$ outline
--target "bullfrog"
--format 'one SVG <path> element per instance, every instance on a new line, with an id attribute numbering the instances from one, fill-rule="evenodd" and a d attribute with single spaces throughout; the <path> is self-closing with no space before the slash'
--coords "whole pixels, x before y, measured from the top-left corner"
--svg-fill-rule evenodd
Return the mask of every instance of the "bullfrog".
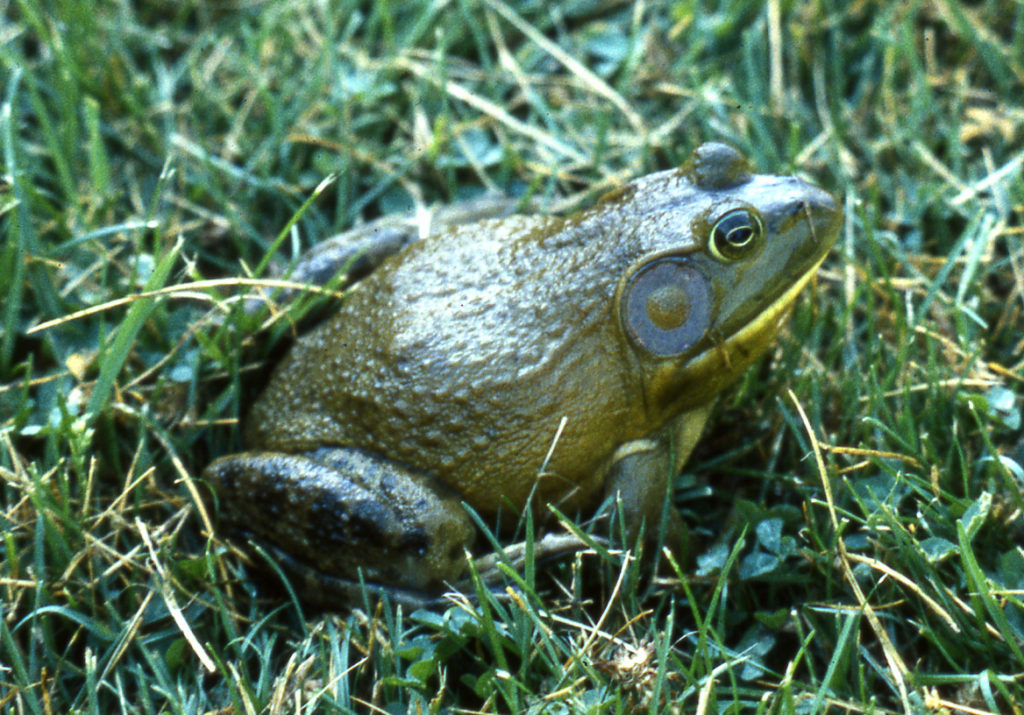
<path id="1" fill-rule="evenodd" d="M 227 522 L 299 566 L 334 584 L 368 583 L 412 593 L 432 593 L 462 578 L 477 531 L 463 503 L 485 520 L 547 503 L 568 514 L 587 512 L 609 497 L 630 535 L 662 526 L 671 541 L 681 524 L 674 510 L 661 522 L 673 480 L 696 444 L 717 395 L 767 349 L 837 237 L 842 214 L 832 195 L 795 177 L 755 174 L 739 151 L 719 142 L 698 146 L 682 167 L 646 175 L 610 192 L 591 207 L 567 216 L 517 214 L 456 225 L 416 241 L 394 241 L 394 251 L 347 292 L 337 312 L 295 343 L 251 408 L 244 434 L 248 451 L 215 460 L 203 473 Z"/>

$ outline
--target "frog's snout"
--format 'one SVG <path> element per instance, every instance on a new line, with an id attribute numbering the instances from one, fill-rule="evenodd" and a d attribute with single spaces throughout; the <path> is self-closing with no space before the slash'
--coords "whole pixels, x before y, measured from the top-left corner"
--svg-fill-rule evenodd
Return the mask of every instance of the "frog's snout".
<path id="1" fill-rule="evenodd" d="M 830 192 L 807 184 L 805 197 L 800 201 L 800 209 L 806 213 L 811 223 L 812 233 L 818 236 L 820 240 L 826 240 L 830 243 L 838 229 L 842 214 L 836 199 Z"/>
<path id="2" fill-rule="evenodd" d="M 831 247 L 837 237 L 842 217 L 842 211 L 836 198 L 829 192 L 801 181 L 796 197 L 790 200 L 781 211 L 775 214 L 776 219 L 771 228 L 785 233 L 785 225 L 796 226 L 805 222 L 806 231 L 800 231 L 797 235 L 807 236 L 802 241 L 810 254 L 817 254 Z"/>

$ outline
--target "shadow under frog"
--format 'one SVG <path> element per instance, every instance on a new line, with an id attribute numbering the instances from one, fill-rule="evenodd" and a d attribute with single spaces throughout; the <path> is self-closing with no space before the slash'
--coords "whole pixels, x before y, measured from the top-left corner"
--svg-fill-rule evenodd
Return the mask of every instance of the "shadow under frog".
<path id="1" fill-rule="evenodd" d="M 803 286 L 812 277 L 838 235 L 841 215 L 833 196 L 794 177 L 753 174 L 746 160 L 728 145 L 711 143 L 699 146 L 682 167 L 638 178 L 571 216 L 514 215 L 460 224 L 413 242 L 400 235 L 372 257 L 372 269 L 347 295 L 337 313 L 294 345 L 251 410 L 245 436 L 248 451 L 216 460 L 203 473 L 218 497 L 221 518 L 339 591 L 360 581 L 410 593 L 435 593 L 462 578 L 476 529 L 460 503 L 464 501 L 486 519 L 504 509 L 551 503 L 565 514 L 593 508 L 607 496 L 616 496 L 630 533 L 659 524 L 672 475 L 680 470 L 698 439 L 715 397 L 772 343 Z M 348 253 L 314 249 L 314 267 L 299 270 L 323 282 L 348 261 Z M 680 526 L 680 515 L 671 509 L 664 538 L 671 547 Z"/>

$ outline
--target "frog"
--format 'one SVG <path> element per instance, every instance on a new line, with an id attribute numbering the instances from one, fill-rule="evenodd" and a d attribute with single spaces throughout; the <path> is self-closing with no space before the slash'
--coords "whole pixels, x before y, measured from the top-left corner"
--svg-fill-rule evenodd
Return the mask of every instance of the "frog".
<path id="1" fill-rule="evenodd" d="M 680 513 L 670 506 L 673 481 L 697 444 L 717 397 L 775 342 L 803 288 L 812 280 L 838 235 L 843 214 L 834 195 L 796 176 L 756 174 L 747 159 L 729 144 L 710 142 L 697 146 L 682 166 L 641 176 L 610 191 L 588 208 L 565 215 L 518 213 L 448 225 L 421 238 L 396 240 L 346 292 L 334 313 L 294 343 L 251 408 L 244 432 L 246 451 L 216 459 L 202 473 L 229 528 L 267 547 L 304 575 L 308 589 L 347 593 L 354 584 L 409 594 L 435 594 L 464 581 L 478 531 L 469 510 L 486 523 L 536 507 L 578 516 L 606 504 L 628 537 L 659 535 L 671 548 L 682 527 Z M 324 281 L 339 265 L 326 270 L 320 254 L 315 271 Z"/>

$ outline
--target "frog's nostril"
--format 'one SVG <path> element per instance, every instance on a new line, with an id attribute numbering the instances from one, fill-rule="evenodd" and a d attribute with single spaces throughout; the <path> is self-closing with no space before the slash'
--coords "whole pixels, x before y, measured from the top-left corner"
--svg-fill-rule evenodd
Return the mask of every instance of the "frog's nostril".
<path id="1" fill-rule="evenodd" d="M 810 210 L 826 213 L 834 213 L 837 209 L 837 205 L 835 197 L 831 194 L 815 187 L 808 187 L 811 189 L 805 199 L 805 202 L 808 206 Z"/>

